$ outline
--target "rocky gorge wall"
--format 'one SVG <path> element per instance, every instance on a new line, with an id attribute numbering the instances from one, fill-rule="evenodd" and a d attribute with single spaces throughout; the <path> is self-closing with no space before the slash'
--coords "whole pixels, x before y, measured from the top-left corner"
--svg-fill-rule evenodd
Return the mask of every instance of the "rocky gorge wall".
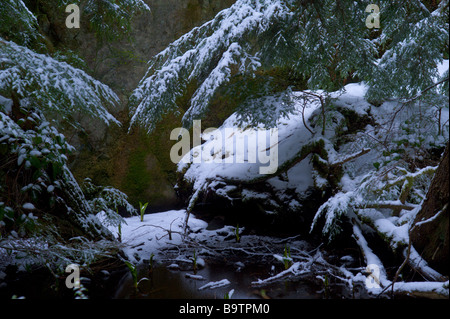
<path id="1" fill-rule="evenodd" d="M 78 150 L 71 156 L 71 169 L 78 180 L 89 176 L 95 184 L 115 186 L 128 195 L 131 203 L 137 206 L 139 201 L 149 203 L 149 211 L 155 211 L 177 207 L 179 203 L 173 187 L 176 182 L 175 172 L 176 166 L 169 160 L 170 148 L 174 142 L 170 141 L 170 132 L 175 128 L 181 126 L 180 118 L 172 115 L 166 117 L 150 135 L 136 127 L 128 131 L 129 120 L 127 103 L 128 98 L 147 70 L 147 61 L 180 36 L 214 17 L 219 11 L 233 4 L 235 0 L 144 0 L 152 10 L 134 17 L 127 38 L 109 43 L 101 42 L 88 27 L 81 15 L 81 29 L 68 29 L 65 25 L 66 14 L 63 7 L 55 8 L 39 3 L 41 13 L 39 22 L 53 49 L 64 52 L 73 52 L 84 60 L 86 64 L 85 68 L 93 77 L 110 86 L 120 96 L 121 102 L 117 109 L 110 112 L 123 123 L 121 127 L 114 126 L 108 127 L 94 118 L 77 117 L 84 130 L 78 130 L 68 127 L 64 131 L 70 143 Z"/>

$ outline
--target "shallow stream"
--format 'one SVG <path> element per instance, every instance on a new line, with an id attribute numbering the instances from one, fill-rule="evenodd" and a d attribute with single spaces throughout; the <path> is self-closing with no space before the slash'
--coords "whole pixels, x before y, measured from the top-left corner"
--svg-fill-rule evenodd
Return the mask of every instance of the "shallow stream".
<path id="1" fill-rule="evenodd" d="M 123 299 L 225 299 L 232 289 L 231 299 L 313 299 L 336 298 L 361 298 L 361 292 L 349 291 L 348 287 L 335 283 L 326 288 L 320 281 L 311 280 L 311 277 L 299 278 L 286 278 L 262 287 L 253 287 L 252 282 L 269 277 L 273 270 L 270 265 L 256 265 L 248 266 L 238 270 L 232 265 L 209 264 L 196 272 L 196 276 L 202 276 L 202 280 L 188 278 L 186 277 L 193 274 L 192 270 L 176 270 L 170 269 L 165 266 L 158 266 L 154 268 L 152 274 L 148 272 L 148 264 L 141 264 L 138 270 L 138 280 L 141 280 L 136 291 L 131 273 L 126 273 L 119 282 L 117 291 L 114 298 Z M 199 289 L 209 282 L 216 282 L 227 279 L 229 284 L 223 287 L 213 289 L 207 288 Z"/>
<path id="2" fill-rule="evenodd" d="M 228 266 L 213 265 L 197 271 L 196 275 L 204 277 L 202 280 L 186 278 L 186 274 L 193 274 L 193 271 L 172 270 L 163 266 L 157 267 L 153 270 L 153 274 L 147 274 L 148 280 L 140 281 L 137 293 L 134 287 L 134 283 L 131 273 L 125 275 L 120 282 L 115 298 L 124 299 L 134 298 L 143 299 L 224 299 L 231 290 L 235 290 L 230 298 L 242 299 L 271 298 L 293 298 L 312 299 L 323 298 L 322 294 L 316 292 L 321 287 L 312 287 L 305 283 L 286 281 L 273 284 L 267 287 L 261 288 L 252 287 L 251 283 L 256 280 L 267 276 L 268 270 L 263 267 L 250 267 L 237 271 Z M 216 282 L 224 279 L 226 279 L 231 283 L 223 287 L 212 289 L 209 288 L 199 289 L 209 282 Z"/>

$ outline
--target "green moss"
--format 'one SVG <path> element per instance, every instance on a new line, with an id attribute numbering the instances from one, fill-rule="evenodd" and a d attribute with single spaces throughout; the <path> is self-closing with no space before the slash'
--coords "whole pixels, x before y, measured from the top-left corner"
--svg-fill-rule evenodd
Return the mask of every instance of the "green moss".
<path id="1" fill-rule="evenodd" d="M 310 143 L 303 146 L 301 150 L 301 157 L 305 157 L 311 153 L 316 154 L 325 160 L 328 160 L 328 153 L 325 149 L 325 143 L 323 139 L 318 140 Z"/>
<path id="2" fill-rule="evenodd" d="M 129 197 L 129 202 L 136 206 L 141 201 L 149 202 L 149 206 L 163 203 L 169 196 L 171 185 L 168 181 L 168 176 L 162 167 L 169 167 L 169 163 L 165 162 L 165 153 L 169 154 L 169 150 L 157 140 L 157 136 L 148 136 L 144 133 L 139 132 L 127 138 L 129 142 L 125 144 L 123 158 L 114 165 L 122 167 L 117 173 L 115 177 L 118 181 L 121 190 L 125 192 Z M 166 141 L 166 145 L 171 144 Z"/>
<path id="3" fill-rule="evenodd" d="M 329 173 L 329 166 L 327 162 L 322 159 L 321 158 L 316 152 L 312 157 L 312 162 L 313 166 L 317 171 L 322 178 L 327 178 Z"/>
<path id="4" fill-rule="evenodd" d="M 183 29 L 186 30 L 190 30 L 191 27 L 201 21 L 202 15 L 202 9 L 200 4 L 198 0 L 190 0 L 188 3 L 186 8 L 182 11 L 184 16 L 182 20 L 183 21 L 184 21 Z"/>
<path id="5" fill-rule="evenodd" d="M 138 127 L 134 127 L 129 133 L 126 115 L 121 120 L 124 126 L 120 127 L 113 126 L 109 127 L 105 133 L 105 138 L 101 141 L 91 141 L 88 135 L 81 133 L 77 136 L 82 147 L 76 147 L 78 151 L 73 159 L 72 165 L 74 174 L 79 182 L 90 176 L 95 185 L 111 185 L 128 195 L 131 204 L 138 208 L 138 202 L 149 202 L 149 208 L 176 205 L 177 199 L 173 186 L 177 182 L 176 171 L 177 166 L 170 160 L 170 151 L 176 141 L 170 141 L 170 134 L 173 129 L 181 126 L 181 115 L 167 115 L 157 126 L 153 133 L 149 135 Z M 70 137 L 73 133 L 65 135 Z"/>
<path id="6" fill-rule="evenodd" d="M 146 153 L 143 149 L 139 149 L 130 154 L 128 162 L 128 171 L 123 186 L 123 190 L 130 194 L 130 199 L 134 202 L 139 199 L 135 198 L 140 194 L 144 194 L 150 185 L 150 180 L 151 176 L 148 176 L 145 163 Z"/>

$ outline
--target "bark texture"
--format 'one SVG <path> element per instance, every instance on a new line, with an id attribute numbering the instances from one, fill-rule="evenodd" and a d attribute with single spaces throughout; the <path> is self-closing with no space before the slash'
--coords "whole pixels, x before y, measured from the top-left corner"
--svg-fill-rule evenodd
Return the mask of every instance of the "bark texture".
<path id="1" fill-rule="evenodd" d="M 416 249 L 429 264 L 432 267 L 443 274 L 448 275 L 450 266 L 449 261 L 449 210 L 448 206 L 449 200 L 449 144 L 447 144 L 444 155 L 435 174 L 424 202 L 421 211 L 417 214 L 415 222 L 423 221 L 431 218 L 441 211 L 438 217 L 427 223 L 423 223 L 415 228 L 411 235 L 411 239 L 413 244 Z"/>

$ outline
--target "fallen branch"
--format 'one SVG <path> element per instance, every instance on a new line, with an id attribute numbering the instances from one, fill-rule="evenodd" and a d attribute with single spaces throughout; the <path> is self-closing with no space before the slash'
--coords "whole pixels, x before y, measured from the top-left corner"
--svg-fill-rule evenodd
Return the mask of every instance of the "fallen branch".
<path id="1" fill-rule="evenodd" d="M 186 214 L 185 219 L 183 226 L 185 236 L 187 234 L 187 230 L 189 218 L 192 211 L 198 199 L 200 194 L 200 190 L 202 189 L 204 185 L 203 186 L 198 188 L 191 197 L 185 214 Z"/>
<path id="2" fill-rule="evenodd" d="M 395 283 L 393 289 L 395 295 L 404 295 L 421 298 L 438 299 L 449 299 L 449 292 L 448 287 L 449 283 L 448 281 L 444 283 L 442 282 L 403 282 Z"/>
<path id="3" fill-rule="evenodd" d="M 338 166 L 341 166 L 346 163 L 357 158 L 366 154 L 370 152 L 372 150 L 369 148 L 365 148 L 360 151 L 360 152 L 353 154 L 338 162 L 335 162 L 329 165 L 334 167 Z"/>
<path id="4" fill-rule="evenodd" d="M 283 244 L 289 242 L 294 239 L 302 237 L 302 235 L 296 235 L 294 236 L 285 238 L 278 241 L 274 242 L 274 244 Z"/>
<path id="5" fill-rule="evenodd" d="M 413 97 L 405 101 L 401 101 L 402 103 L 407 104 L 412 102 L 419 98 L 425 93 L 435 87 L 447 81 L 449 81 L 449 77 L 446 78 L 431 85 L 420 92 Z"/>
<path id="6" fill-rule="evenodd" d="M 403 185 L 408 179 L 412 179 L 413 180 L 420 176 L 425 175 L 433 175 L 437 169 L 439 167 L 437 166 L 428 166 L 424 168 L 423 168 L 418 171 L 413 173 L 409 172 L 403 168 L 399 167 L 396 168 L 406 173 L 404 175 L 397 178 L 394 181 L 387 183 L 385 187 L 386 189 L 391 187 L 399 185 Z"/>
<path id="7" fill-rule="evenodd" d="M 379 295 L 383 294 L 391 286 L 391 296 L 393 297 L 396 292 L 395 289 L 395 285 L 402 270 L 408 264 L 412 268 L 421 274 L 424 278 L 428 280 L 439 281 L 444 281 L 445 279 L 442 275 L 433 269 L 429 267 L 425 260 L 423 260 L 417 252 L 412 245 L 411 234 L 415 227 L 418 226 L 418 222 L 409 228 L 408 233 L 408 246 L 404 251 L 405 259 L 397 270 L 392 281 L 389 285 L 385 287 Z M 441 212 L 441 211 L 435 215 L 428 219 L 424 221 L 420 222 L 420 225 L 431 221 L 435 219 Z M 447 291 L 447 297 L 448 295 L 448 289 Z M 417 292 L 421 290 L 417 290 Z"/>
<path id="8" fill-rule="evenodd" d="M 443 208 L 433 216 L 423 221 L 417 222 L 415 223 L 414 227 L 421 226 L 424 224 L 428 223 L 436 219 L 441 213 L 447 209 L 448 205 L 448 204 L 449 203 L 445 204 Z"/>
<path id="9" fill-rule="evenodd" d="M 369 203 L 355 206 L 354 208 L 357 209 L 367 209 L 371 208 L 376 209 L 383 209 L 402 210 L 406 210 L 410 211 L 416 208 L 417 206 L 410 205 L 393 202 L 379 202 L 375 203 Z"/>
<path id="10" fill-rule="evenodd" d="M 186 233 L 184 233 L 176 231 L 172 231 L 172 224 L 179 218 L 175 218 L 170 224 L 170 228 L 168 229 L 158 225 L 148 224 L 142 225 L 138 227 L 133 230 L 134 231 L 138 230 L 139 228 L 146 227 L 152 227 L 159 228 L 168 233 L 159 238 L 156 235 L 156 239 L 159 240 L 165 237 L 165 236 L 169 236 L 169 240 L 172 240 L 172 234 L 178 234 L 183 237 L 186 236 Z"/>
<path id="11" fill-rule="evenodd" d="M 407 258 L 408 264 L 411 268 L 418 272 L 424 279 L 432 281 L 436 281 L 443 282 L 447 280 L 447 278 L 435 270 L 428 266 L 428 264 L 419 254 L 411 244 L 409 255 L 405 254 Z"/>
<path id="12" fill-rule="evenodd" d="M 390 282 L 387 278 L 385 270 L 383 265 L 380 259 L 373 252 L 370 248 L 361 231 L 358 226 L 354 225 L 353 228 L 353 233 L 354 237 L 362 252 L 366 261 L 367 265 L 375 265 L 379 268 L 379 272 L 378 276 L 372 276 L 373 278 L 380 287 L 384 287 L 389 286 Z"/>
<path id="13" fill-rule="evenodd" d="M 227 286 L 231 284 L 229 280 L 225 279 L 215 282 L 210 282 L 198 288 L 200 290 L 207 289 L 205 288 L 214 289 L 219 288 Z"/>
<path id="14" fill-rule="evenodd" d="M 253 287 L 261 287 L 269 284 L 289 276 L 292 275 L 299 275 L 307 273 L 311 272 L 309 271 L 311 270 L 300 269 L 303 264 L 300 262 L 295 262 L 291 267 L 286 270 L 279 273 L 278 274 L 263 280 L 259 279 L 258 280 L 251 283 L 252 288 Z"/>

